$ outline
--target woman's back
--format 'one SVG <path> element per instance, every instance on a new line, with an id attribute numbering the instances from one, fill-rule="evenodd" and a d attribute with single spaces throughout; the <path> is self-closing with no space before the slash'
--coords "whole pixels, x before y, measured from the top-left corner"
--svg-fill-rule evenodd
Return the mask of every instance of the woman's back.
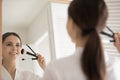
<path id="1" fill-rule="evenodd" d="M 79 59 L 81 58 L 83 50 L 83 48 L 79 47 L 78 46 L 74 54 L 68 57 L 64 58 L 61 59 L 53 62 L 49 65 L 48 66 L 45 70 L 45 74 L 43 80 L 87 80 L 85 74 L 83 72 L 81 64 L 80 65 Z M 114 69 L 112 63 L 111 64 L 108 60 L 107 63 L 107 67 L 106 71 L 107 69 L 106 78 L 105 80 L 117 80 L 115 76 Z"/>
<path id="2" fill-rule="evenodd" d="M 74 54 L 68 57 L 64 58 L 61 59 L 53 62 L 49 65 L 48 66 L 45 70 L 44 79 L 42 80 L 81 80 L 79 79 L 83 80 L 87 80 L 85 78 L 85 75 L 83 75 L 83 71 L 81 70 L 81 66 L 79 64 L 79 56 L 80 56 L 82 55 L 78 53 L 82 53 L 83 49 L 84 48 L 77 48 L 77 49 Z"/>

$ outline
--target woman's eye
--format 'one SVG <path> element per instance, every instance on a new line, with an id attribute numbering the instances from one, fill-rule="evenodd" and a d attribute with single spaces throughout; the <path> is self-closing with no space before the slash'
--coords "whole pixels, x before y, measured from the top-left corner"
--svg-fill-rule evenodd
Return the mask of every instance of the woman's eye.
<path id="1" fill-rule="evenodd" d="M 15 46 L 19 48 L 20 47 L 22 46 L 18 43 L 15 44 L 11 43 L 6 43 L 6 46 L 12 47 Z"/>
<path id="2" fill-rule="evenodd" d="M 15 45 L 18 47 L 20 47 L 20 44 L 17 44 L 19 45 Z"/>
<path id="3" fill-rule="evenodd" d="M 12 44 L 8 43 L 7 46 L 12 46 Z"/>

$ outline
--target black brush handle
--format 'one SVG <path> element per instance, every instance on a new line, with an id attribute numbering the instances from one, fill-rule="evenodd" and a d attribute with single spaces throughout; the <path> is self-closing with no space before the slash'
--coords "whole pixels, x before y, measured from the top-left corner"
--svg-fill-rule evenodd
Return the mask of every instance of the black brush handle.
<path id="1" fill-rule="evenodd" d="M 27 44 L 25 45 L 28 47 L 36 56 L 36 54 L 31 47 Z"/>
<path id="2" fill-rule="evenodd" d="M 37 60 L 39 58 L 32 58 L 32 60 Z"/>
<path id="3" fill-rule="evenodd" d="M 26 52 L 26 54 L 36 57 L 38 57 L 36 55 L 28 52 Z"/>
<path id="4" fill-rule="evenodd" d="M 101 34 L 105 35 L 111 38 L 114 38 L 114 35 L 109 34 L 103 31 L 102 30 Z"/>
<path id="5" fill-rule="evenodd" d="M 109 41 L 111 42 L 115 42 L 114 35 L 115 34 L 112 35 L 102 31 L 101 34 L 105 35 L 111 38 L 112 38 L 114 39 Z"/>

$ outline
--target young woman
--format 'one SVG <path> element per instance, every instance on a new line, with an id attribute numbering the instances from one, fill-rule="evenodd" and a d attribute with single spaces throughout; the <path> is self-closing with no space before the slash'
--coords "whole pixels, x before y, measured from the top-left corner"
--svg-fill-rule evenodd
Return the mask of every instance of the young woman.
<path id="1" fill-rule="evenodd" d="M 2 80 L 40 80 L 40 77 L 34 73 L 27 71 L 22 71 L 16 67 L 16 59 L 19 57 L 22 44 L 21 37 L 20 39 L 19 35 L 13 32 L 8 32 L 4 34 L 3 33 L 2 40 Z M 44 69 L 45 65 L 45 61 L 43 57 L 41 55 L 37 55 L 39 56 L 38 61 L 41 67 Z"/>
<path id="2" fill-rule="evenodd" d="M 74 52 L 75 54 L 70 56 L 66 58 L 61 59 L 57 61 L 55 61 L 48 65 L 49 66 L 45 69 L 45 73 L 43 79 L 44 80 L 116 80 L 112 65 L 111 66 L 108 62 L 106 66 L 104 54 L 99 34 L 103 29 L 106 25 L 106 21 L 108 16 L 108 11 L 105 3 L 104 0 L 72 0 L 72 1 L 69 6 L 68 11 L 68 18 L 67 27 L 68 33 L 71 38 L 71 40 L 75 43 L 76 47 L 76 51 Z M 115 45 L 118 49 L 119 53 L 120 51 L 120 34 L 116 34 L 115 37 L 116 40 Z"/>

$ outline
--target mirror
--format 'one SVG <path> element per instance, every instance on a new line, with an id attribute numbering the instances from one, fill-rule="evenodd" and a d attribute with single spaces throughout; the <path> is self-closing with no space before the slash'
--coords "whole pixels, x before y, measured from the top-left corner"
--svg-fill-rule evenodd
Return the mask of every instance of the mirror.
<path id="1" fill-rule="evenodd" d="M 50 44 L 48 32 L 48 27 L 47 16 L 48 16 L 46 12 L 47 12 L 47 4 L 46 6 L 47 0 L 9 0 L 3 0 L 2 2 L 3 6 L 2 4 L 3 12 L 2 10 L 3 18 L 3 24 L 2 33 L 9 32 L 15 32 L 20 35 L 20 36 L 22 40 L 23 44 L 22 48 L 23 48 L 28 51 L 31 52 L 25 44 L 29 44 L 33 50 L 37 53 L 38 53 L 42 54 L 45 58 L 47 63 L 51 61 L 51 55 Z M 36 72 L 41 76 L 43 74 L 42 69 L 38 67 L 37 61 L 35 61 L 27 59 L 28 58 L 30 58 L 30 56 L 28 55 L 21 55 L 18 61 L 18 66 L 23 69 L 28 70 L 29 70 L 36 73 Z M 26 58 L 25 62 L 21 60 L 23 58 Z"/>
<path id="2" fill-rule="evenodd" d="M 29 44 L 34 51 L 41 54 L 45 57 L 47 63 L 57 58 L 65 57 L 66 56 L 71 55 L 75 48 L 74 44 L 72 43 L 70 38 L 67 33 L 66 27 L 67 17 L 67 10 L 69 3 L 70 2 L 65 3 L 53 2 L 55 1 L 47 2 L 46 0 L 19 0 L 21 1 L 11 0 L 13 1 L 4 0 L 3 3 L 3 33 L 12 31 L 18 33 L 22 39 L 23 44 L 23 48 L 28 51 L 31 52 L 25 44 Z M 42 70 L 37 67 L 39 67 L 37 63 L 37 61 L 28 60 L 22 61 L 21 58 L 30 58 L 30 56 L 26 55 L 21 55 L 18 61 L 18 66 L 26 70 L 30 70 L 34 72 L 39 74 L 40 76 L 43 74 Z M 65 12 L 63 13 L 61 15 L 61 12 Z M 42 3 L 40 2 L 42 1 Z"/>

